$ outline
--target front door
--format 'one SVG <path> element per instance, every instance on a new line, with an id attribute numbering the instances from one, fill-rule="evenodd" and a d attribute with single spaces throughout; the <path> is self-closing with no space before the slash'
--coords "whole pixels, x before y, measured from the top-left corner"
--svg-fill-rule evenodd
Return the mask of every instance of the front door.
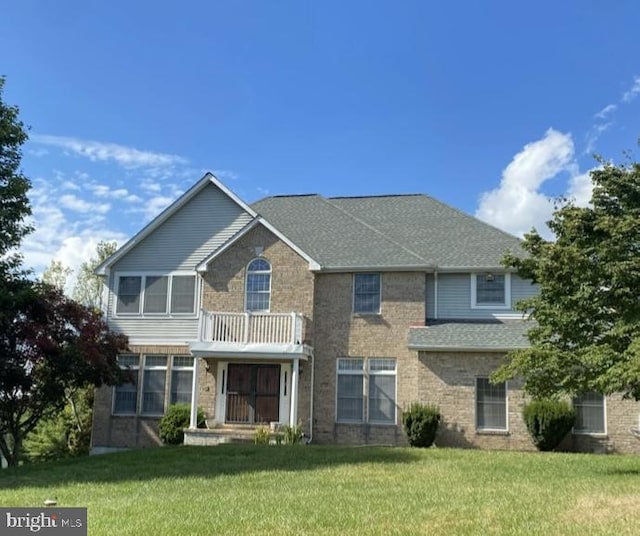
<path id="1" fill-rule="evenodd" d="M 226 422 L 248 424 L 275 422 L 279 421 L 280 365 L 228 364 L 227 376 Z"/>

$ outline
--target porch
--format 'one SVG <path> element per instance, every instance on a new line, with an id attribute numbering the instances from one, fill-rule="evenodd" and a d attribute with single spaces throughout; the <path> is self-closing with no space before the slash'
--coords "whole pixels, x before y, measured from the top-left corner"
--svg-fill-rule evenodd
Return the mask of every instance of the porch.
<path id="1" fill-rule="evenodd" d="M 252 441 L 256 427 L 274 424 L 295 426 L 298 421 L 301 364 L 311 359 L 313 349 L 304 342 L 304 316 L 298 313 L 234 313 L 202 311 L 198 340 L 190 343 L 191 352 L 194 357 L 194 367 L 190 425 L 185 437 L 185 442 L 204 441 L 208 444 L 215 444 L 229 440 L 243 440 L 247 434 Z M 201 395 L 211 397 L 214 392 L 215 403 L 204 404 L 210 416 L 208 430 L 196 429 L 196 410 Z M 202 384 L 202 376 L 209 377 L 208 384 Z M 206 367 L 206 372 L 201 372 L 201 367 Z M 308 384 L 303 392 L 307 395 Z"/>
<path id="2" fill-rule="evenodd" d="M 184 445 L 206 446 L 213 446 L 231 443 L 254 443 L 256 430 L 262 426 L 230 426 L 218 425 L 212 428 L 202 428 L 194 430 L 190 429 L 185 430 Z M 270 430 L 270 442 L 276 443 L 276 437 L 283 434 L 278 430 Z"/>

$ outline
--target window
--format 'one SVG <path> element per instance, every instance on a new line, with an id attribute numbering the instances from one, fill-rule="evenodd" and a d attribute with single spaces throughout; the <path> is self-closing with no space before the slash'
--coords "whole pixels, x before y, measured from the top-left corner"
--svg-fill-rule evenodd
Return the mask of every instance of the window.
<path id="1" fill-rule="evenodd" d="M 502 274 L 484 273 L 482 274 L 471 274 L 471 304 L 472 308 L 510 308 L 511 299 L 510 292 L 510 274 Z"/>
<path id="2" fill-rule="evenodd" d="M 113 415 L 134 415 L 138 414 L 156 416 L 164 414 L 165 410 L 165 400 L 171 404 L 178 403 L 185 403 L 190 404 L 191 400 L 194 364 L 194 358 L 189 355 L 178 355 L 174 356 L 160 355 L 147 355 L 142 357 L 134 354 L 128 354 L 117 357 L 120 367 L 131 371 L 133 375 L 133 382 L 114 387 L 113 410 Z M 167 375 L 168 364 L 170 368 Z"/>
<path id="3" fill-rule="evenodd" d="M 369 422 L 376 423 L 395 424 L 396 420 L 396 363 L 395 359 L 372 358 L 368 360 L 369 384 L 369 410 L 368 412 Z"/>
<path id="4" fill-rule="evenodd" d="M 150 313 L 167 313 L 167 306 L 168 276 L 146 276 L 145 281 L 145 287 L 143 311 L 145 314 Z"/>
<path id="5" fill-rule="evenodd" d="M 167 356 L 161 355 L 153 356 L 149 355 L 144 358 L 142 401 L 142 408 L 141 413 L 155 415 L 159 415 L 164 413 L 165 388 L 167 364 Z"/>
<path id="6" fill-rule="evenodd" d="M 263 311 L 268 312 L 270 308 L 271 278 L 271 265 L 264 259 L 255 259 L 249 263 L 247 268 L 246 285 L 246 311 Z"/>
<path id="7" fill-rule="evenodd" d="M 140 276 L 121 276 L 119 279 L 117 305 L 117 313 L 138 313 L 140 308 L 141 278 Z"/>
<path id="8" fill-rule="evenodd" d="M 605 422 L 605 405 L 603 395 L 593 392 L 589 392 L 576 396 L 572 402 L 576 411 L 576 419 L 574 429 L 574 433 L 591 434 L 602 434 L 606 433 Z"/>
<path id="9" fill-rule="evenodd" d="M 193 313 L 195 309 L 195 277 L 188 275 L 174 275 L 172 278 L 171 301 L 171 313 Z"/>
<path id="10" fill-rule="evenodd" d="M 118 360 L 120 368 L 129 370 L 132 377 L 132 381 L 115 387 L 114 392 L 113 411 L 114 415 L 127 415 L 136 414 L 137 408 L 138 389 L 139 359 L 139 355 L 119 355 Z"/>
<path id="11" fill-rule="evenodd" d="M 175 314 L 195 314 L 196 294 L 196 276 L 192 274 L 186 275 L 173 274 L 169 275 L 148 275 L 120 275 L 118 279 L 116 313 L 120 315 L 160 315 Z"/>
<path id="12" fill-rule="evenodd" d="M 379 273 L 354 274 L 353 313 L 376 314 L 380 314 L 381 288 L 381 277 Z"/>
<path id="13" fill-rule="evenodd" d="M 194 358 L 190 356 L 174 356 L 172 360 L 171 386 L 170 404 L 181 403 L 191 404 Z"/>
<path id="14" fill-rule="evenodd" d="M 369 358 L 365 375 L 365 358 L 337 358 L 337 392 L 336 421 L 341 422 L 349 422 L 360 423 L 365 421 L 375 424 L 396 424 L 396 360 L 388 358 Z M 365 402 L 367 407 L 365 412 Z"/>
<path id="15" fill-rule="evenodd" d="M 364 360 L 360 358 L 339 358 L 337 362 L 337 421 L 342 422 L 362 422 L 364 414 Z"/>
<path id="16" fill-rule="evenodd" d="M 506 385 L 504 382 L 495 384 L 490 383 L 489 378 L 476 378 L 476 426 L 478 430 L 507 430 L 506 395 Z"/>

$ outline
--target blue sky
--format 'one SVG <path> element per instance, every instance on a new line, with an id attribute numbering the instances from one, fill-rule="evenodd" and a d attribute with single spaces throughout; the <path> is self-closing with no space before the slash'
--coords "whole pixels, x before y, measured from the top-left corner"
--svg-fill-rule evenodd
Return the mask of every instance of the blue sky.
<path id="1" fill-rule="evenodd" d="M 640 1 L 479 1 L 475 2 L 281 1 L 99 2 L 90 0 L 55 2 L 24 0 L 4 3 L 0 29 L 5 45 L 0 50 L 0 73 L 7 77 L 4 100 L 18 105 L 32 137 L 24 149 L 23 169 L 33 182 L 31 194 L 36 232 L 24 241 L 25 262 L 40 272 L 54 257 L 73 268 L 92 254 L 99 239 L 115 239 L 121 244 L 209 169 L 248 203 L 272 194 L 317 192 L 327 196 L 424 192 L 517 235 L 534 226 L 542 230 L 551 212 L 553 196 L 570 195 L 583 204 L 589 195 L 588 171 L 594 166 L 593 151 L 619 163 L 625 150 L 637 155 L 640 132 Z"/>

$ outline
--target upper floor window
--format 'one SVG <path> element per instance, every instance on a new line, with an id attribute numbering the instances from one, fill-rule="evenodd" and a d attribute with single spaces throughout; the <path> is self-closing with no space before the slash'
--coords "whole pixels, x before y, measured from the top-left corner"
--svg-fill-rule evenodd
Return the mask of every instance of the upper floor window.
<path id="1" fill-rule="evenodd" d="M 263 311 L 268 312 L 270 308 L 271 280 L 271 266 L 269 262 L 264 259 L 260 258 L 251 261 L 247 267 L 246 284 L 246 300 L 245 307 L 247 311 Z"/>
<path id="2" fill-rule="evenodd" d="M 124 315 L 140 315 L 195 314 L 196 294 L 196 276 L 192 274 L 184 275 L 179 274 L 163 275 L 149 275 L 120 275 L 117 279 L 117 292 L 116 313 Z"/>
<path id="3" fill-rule="evenodd" d="M 471 274 L 471 308 L 510 308 L 511 296 L 510 274 L 496 274 L 488 272 L 480 274 Z"/>
<path id="4" fill-rule="evenodd" d="M 381 290 L 381 275 L 378 273 L 358 273 L 354 275 L 353 313 L 376 314 L 380 314 Z"/>

